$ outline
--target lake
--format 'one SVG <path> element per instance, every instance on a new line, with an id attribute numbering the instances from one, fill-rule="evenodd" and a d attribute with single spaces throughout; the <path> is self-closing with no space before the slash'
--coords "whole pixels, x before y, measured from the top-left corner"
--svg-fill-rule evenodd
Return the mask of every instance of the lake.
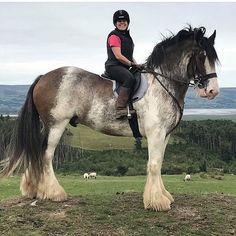
<path id="1" fill-rule="evenodd" d="M 212 115 L 216 116 L 221 115 L 236 115 L 236 109 L 185 109 L 184 111 L 184 115 Z"/>

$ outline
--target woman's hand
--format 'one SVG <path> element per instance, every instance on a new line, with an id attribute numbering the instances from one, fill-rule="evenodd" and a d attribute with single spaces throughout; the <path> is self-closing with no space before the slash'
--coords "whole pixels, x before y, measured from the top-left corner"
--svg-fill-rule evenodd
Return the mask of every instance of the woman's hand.
<path id="1" fill-rule="evenodd" d="M 144 68 L 144 64 L 138 64 L 135 62 L 131 62 L 131 67 L 138 68 L 139 70 L 143 70 Z"/>

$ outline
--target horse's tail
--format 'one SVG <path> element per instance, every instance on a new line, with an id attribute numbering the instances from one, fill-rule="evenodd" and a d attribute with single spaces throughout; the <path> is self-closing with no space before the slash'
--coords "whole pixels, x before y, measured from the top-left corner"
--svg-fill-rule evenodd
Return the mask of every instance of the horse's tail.
<path id="1" fill-rule="evenodd" d="M 33 101 L 33 91 L 35 86 L 39 80 L 41 75 L 36 78 L 36 79 L 30 87 L 27 95 L 26 100 L 22 108 L 18 117 L 12 139 L 8 149 L 7 156 L 6 160 L 2 163 L 3 167 L 2 174 L 4 176 L 8 176 L 12 174 L 16 168 L 21 167 L 23 163 L 24 170 L 32 171 L 32 173 L 36 179 L 39 179 L 42 172 L 43 166 L 43 154 L 45 150 L 47 141 L 47 136 L 41 132 L 41 126 L 38 112 Z"/>

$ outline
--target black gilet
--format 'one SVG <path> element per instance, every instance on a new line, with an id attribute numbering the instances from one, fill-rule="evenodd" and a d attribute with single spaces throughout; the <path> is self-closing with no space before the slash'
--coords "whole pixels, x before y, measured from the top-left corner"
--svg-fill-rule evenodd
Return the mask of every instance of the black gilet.
<path id="1" fill-rule="evenodd" d="M 121 54 L 123 55 L 131 61 L 132 61 L 133 56 L 134 44 L 132 39 L 129 33 L 129 31 L 120 31 L 117 29 L 116 29 L 109 33 L 109 34 L 107 38 L 107 52 L 108 58 L 106 62 L 105 63 L 105 67 L 113 65 L 121 65 L 128 68 L 128 67 L 117 60 L 114 55 L 111 48 L 108 43 L 108 38 L 112 35 L 116 35 L 120 38 L 121 42 Z"/>

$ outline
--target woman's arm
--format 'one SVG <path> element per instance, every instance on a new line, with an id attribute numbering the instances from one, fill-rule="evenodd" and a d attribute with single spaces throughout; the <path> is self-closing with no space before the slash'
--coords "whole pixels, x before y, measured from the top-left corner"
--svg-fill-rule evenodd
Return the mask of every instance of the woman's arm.
<path id="1" fill-rule="evenodd" d="M 122 63 L 123 64 L 130 66 L 132 65 L 132 62 L 124 56 L 123 56 L 121 52 L 121 48 L 119 47 L 113 47 L 111 48 L 114 55 L 116 59 Z"/>

